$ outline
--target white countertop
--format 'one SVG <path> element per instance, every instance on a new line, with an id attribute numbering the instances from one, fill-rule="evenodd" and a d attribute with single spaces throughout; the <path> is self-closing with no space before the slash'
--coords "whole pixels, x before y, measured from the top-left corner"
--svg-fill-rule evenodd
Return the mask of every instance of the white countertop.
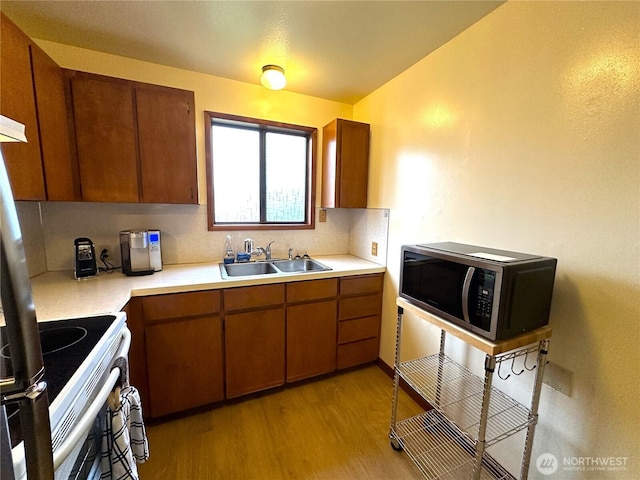
<path id="1" fill-rule="evenodd" d="M 33 294 L 38 321 L 54 320 L 116 312 L 121 310 L 131 297 L 192 291 L 307 280 L 384 272 L 385 267 L 351 255 L 337 255 L 312 257 L 333 270 L 321 272 L 295 273 L 254 277 L 236 277 L 232 279 L 222 279 L 218 262 L 176 265 L 165 265 L 162 271 L 149 276 L 135 277 L 125 276 L 118 270 L 111 274 L 101 273 L 96 277 L 83 280 L 75 280 L 72 271 L 47 272 L 31 279 Z"/>

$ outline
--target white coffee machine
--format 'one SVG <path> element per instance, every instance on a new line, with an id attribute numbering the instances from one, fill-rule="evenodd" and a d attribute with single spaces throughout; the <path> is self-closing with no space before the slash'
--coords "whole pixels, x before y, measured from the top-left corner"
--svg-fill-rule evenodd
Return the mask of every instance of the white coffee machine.
<path id="1" fill-rule="evenodd" d="M 162 270 L 162 262 L 160 232 L 159 230 L 131 230 L 120 232 L 120 242 L 122 262 L 122 270 L 125 275 L 132 276 L 149 275 Z"/>

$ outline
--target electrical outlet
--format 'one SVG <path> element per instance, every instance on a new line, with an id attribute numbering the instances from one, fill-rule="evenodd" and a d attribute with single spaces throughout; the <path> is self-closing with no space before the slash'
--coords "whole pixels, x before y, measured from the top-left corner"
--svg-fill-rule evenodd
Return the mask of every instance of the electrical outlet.
<path id="1" fill-rule="evenodd" d="M 319 212 L 319 222 L 326 222 L 327 215 L 327 211 L 323 209 L 322 208 Z"/>
<path id="2" fill-rule="evenodd" d="M 378 243 L 376 242 L 372 242 L 371 247 L 371 255 L 373 256 L 377 256 L 378 252 Z"/>

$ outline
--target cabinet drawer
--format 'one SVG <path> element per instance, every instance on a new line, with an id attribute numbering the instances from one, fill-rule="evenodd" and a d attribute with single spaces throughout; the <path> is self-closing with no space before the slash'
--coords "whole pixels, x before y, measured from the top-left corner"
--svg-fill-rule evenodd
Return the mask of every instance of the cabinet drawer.
<path id="1" fill-rule="evenodd" d="M 285 284 L 275 284 L 271 285 L 228 289 L 224 290 L 224 305 L 225 311 L 239 310 L 260 307 L 283 304 L 285 299 Z"/>
<path id="2" fill-rule="evenodd" d="M 341 279 L 340 284 L 340 295 L 355 295 L 381 292 L 383 288 L 383 274 L 375 274 L 373 275 L 366 275 Z"/>
<path id="3" fill-rule="evenodd" d="M 313 300 L 329 298 L 337 296 L 338 288 L 338 279 L 333 279 L 317 280 L 297 282 L 287 284 L 287 302 L 291 303 L 296 302 Z"/>
<path id="4" fill-rule="evenodd" d="M 216 290 L 212 291 L 192 292 L 185 293 L 150 296 L 143 298 L 143 306 L 145 321 L 150 321 L 212 314 L 220 312 L 220 292 Z"/>
<path id="5" fill-rule="evenodd" d="M 354 342 L 338 346 L 337 365 L 337 369 L 342 369 L 357 365 L 374 361 L 378 358 L 379 344 L 379 338 L 373 338 L 371 339 L 363 340 L 358 342 Z"/>
<path id="6" fill-rule="evenodd" d="M 369 338 L 376 337 L 379 335 L 380 322 L 380 316 L 376 315 L 350 320 L 340 322 L 338 328 L 338 343 L 341 344 Z"/>
<path id="7" fill-rule="evenodd" d="M 341 299 L 339 305 L 339 320 L 344 320 L 354 318 L 376 315 L 380 315 L 382 295 L 380 294 Z"/>

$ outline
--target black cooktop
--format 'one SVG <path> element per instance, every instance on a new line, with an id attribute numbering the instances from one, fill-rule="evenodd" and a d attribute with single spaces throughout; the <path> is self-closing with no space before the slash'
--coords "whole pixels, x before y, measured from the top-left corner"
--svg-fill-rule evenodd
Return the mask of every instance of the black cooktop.
<path id="1" fill-rule="evenodd" d="M 43 353 L 44 371 L 44 380 L 47 384 L 48 401 L 50 406 L 55 399 L 112 324 L 117 317 L 111 315 L 87 317 L 39 323 L 40 336 Z M 10 347 L 4 331 L 4 327 L 0 327 L 0 337 L 2 341 L 2 346 L 0 352 L 0 377 L 4 378 L 12 376 L 10 356 Z M 12 447 L 18 444 L 21 440 L 18 410 L 16 406 L 9 404 L 7 410 Z"/>

